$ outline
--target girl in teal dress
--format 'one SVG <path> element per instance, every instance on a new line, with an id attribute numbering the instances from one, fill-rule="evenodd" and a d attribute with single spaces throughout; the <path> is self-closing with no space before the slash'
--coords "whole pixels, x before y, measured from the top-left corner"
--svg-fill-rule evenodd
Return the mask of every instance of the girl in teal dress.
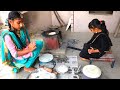
<path id="1" fill-rule="evenodd" d="M 36 69 L 33 67 L 32 67 L 34 63 L 39 55 L 43 47 L 44 43 L 43 41 L 38 40 L 34 42 L 30 42 L 30 38 L 28 32 L 28 31 L 25 27 L 23 22 L 23 18 L 22 14 L 16 11 L 11 11 L 8 15 L 8 20 L 9 30 L 4 30 L 1 35 L 2 37 L 2 43 L 1 47 L 2 51 L 1 56 L 2 54 L 2 62 L 5 63 L 6 63 L 13 67 L 13 71 L 16 72 L 18 72 L 20 68 L 24 67 L 24 70 L 28 72 L 30 72 Z M 14 47 L 16 48 L 13 48 Z"/>

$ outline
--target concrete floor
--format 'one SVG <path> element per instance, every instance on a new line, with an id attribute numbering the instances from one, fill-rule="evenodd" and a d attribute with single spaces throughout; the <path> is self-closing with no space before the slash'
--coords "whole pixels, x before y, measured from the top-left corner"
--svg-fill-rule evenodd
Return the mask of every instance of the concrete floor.
<path id="1" fill-rule="evenodd" d="M 118 34 L 118 38 L 114 38 L 112 33 L 111 35 L 110 33 L 110 37 L 113 43 L 113 47 L 112 48 L 113 54 L 115 58 L 116 61 L 115 64 L 114 68 L 111 68 L 110 65 L 112 63 L 108 62 L 98 62 L 98 61 L 91 63 L 97 66 L 101 69 L 102 73 L 102 74 L 101 78 L 104 79 L 120 79 L 120 53 L 119 55 L 120 49 L 120 37 Z M 91 38 L 92 34 L 93 33 L 67 33 L 66 36 L 66 38 L 72 39 L 76 39 L 80 41 L 78 42 L 80 43 L 76 44 L 76 47 L 81 48 L 82 48 L 83 44 L 89 40 Z M 82 66 L 90 64 L 88 63 L 90 62 L 80 60 L 79 53 L 79 51 L 71 50 L 67 50 L 66 54 L 69 55 L 77 55 L 78 57 L 79 64 L 83 65 Z"/>
<path id="2" fill-rule="evenodd" d="M 113 45 L 112 50 L 116 61 L 115 64 L 114 68 L 111 68 L 110 65 L 112 63 L 108 62 L 96 62 L 98 61 L 91 63 L 97 66 L 101 69 L 102 73 L 101 79 L 120 79 L 120 36 L 119 34 L 117 38 L 114 38 L 112 32 L 110 35 L 111 41 L 112 39 Z M 82 48 L 83 44 L 89 40 L 91 38 L 92 34 L 91 32 L 85 33 L 83 33 L 79 32 L 81 33 L 75 32 L 65 31 L 64 27 L 63 29 L 61 30 L 65 32 L 62 33 L 63 37 L 63 42 L 65 42 L 70 39 L 74 39 L 78 40 L 78 42 L 76 45 L 75 43 L 75 47 Z M 70 56 L 73 55 L 78 56 L 78 61 L 81 66 L 82 64 L 82 67 L 89 64 L 89 62 L 88 61 L 84 61 L 80 60 L 79 53 L 79 51 L 74 50 L 70 49 L 66 49 L 66 55 Z M 24 72 L 22 69 L 21 72 L 20 72 L 16 74 L 14 75 L 16 75 L 15 79 L 26 79 L 29 74 L 30 73 Z M 33 41 L 37 39 L 41 39 L 41 37 L 34 37 L 34 39 L 32 39 Z M 35 67 L 38 67 L 38 64 L 36 64 Z"/>

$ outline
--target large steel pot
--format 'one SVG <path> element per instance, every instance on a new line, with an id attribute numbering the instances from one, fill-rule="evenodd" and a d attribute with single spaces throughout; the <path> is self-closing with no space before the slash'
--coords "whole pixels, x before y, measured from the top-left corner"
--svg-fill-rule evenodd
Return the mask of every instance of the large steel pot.
<path id="1" fill-rule="evenodd" d="M 82 79 L 100 79 L 101 73 L 100 67 L 99 69 L 97 66 L 93 65 L 87 65 L 83 67 L 82 72 Z"/>
<path id="2" fill-rule="evenodd" d="M 41 54 L 39 57 L 39 63 L 40 61 L 39 66 L 45 66 L 45 67 L 53 69 L 56 65 L 56 62 L 52 59 L 54 58 L 52 54 L 46 53 L 45 54 Z"/>

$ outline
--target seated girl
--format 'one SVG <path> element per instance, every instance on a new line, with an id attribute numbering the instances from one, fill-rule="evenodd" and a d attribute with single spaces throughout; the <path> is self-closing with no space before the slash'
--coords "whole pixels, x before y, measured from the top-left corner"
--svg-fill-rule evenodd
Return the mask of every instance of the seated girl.
<path id="1" fill-rule="evenodd" d="M 99 58 L 105 54 L 107 50 L 108 51 L 109 51 L 112 45 L 112 43 L 109 37 L 109 33 L 106 27 L 105 22 L 106 21 L 100 21 L 97 19 L 93 19 L 89 24 L 88 26 L 92 33 L 94 33 L 92 37 L 88 42 L 84 44 L 84 46 L 79 55 L 80 55 L 81 59 L 84 60 L 89 60 L 89 58 Z"/>
<path id="2" fill-rule="evenodd" d="M 4 30 L 1 35 L 2 35 L 2 60 L 3 64 L 5 62 L 10 65 L 14 67 L 13 70 L 15 72 L 19 72 L 16 70 L 18 70 L 22 67 L 24 67 L 24 71 L 30 72 L 36 69 L 33 66 L 43 47 L 44 42 L 42 41 L 30 42 L 30 38 L 28 34 L 28 32 L 24 25 L 23 18 L 22 14 L 16 11 L 11 11 L 8 15 L 8 20 L 9 30 Z"/>

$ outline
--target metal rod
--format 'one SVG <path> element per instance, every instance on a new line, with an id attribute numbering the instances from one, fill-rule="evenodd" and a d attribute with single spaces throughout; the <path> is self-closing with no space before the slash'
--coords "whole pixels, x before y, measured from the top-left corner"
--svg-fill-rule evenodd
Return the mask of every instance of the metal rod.
<path id="1" fill-rule="evenodd" d="M 72 49 L 80 51 L 83 49 L 81 49 L 69 46 L 66 47 Z"/>

